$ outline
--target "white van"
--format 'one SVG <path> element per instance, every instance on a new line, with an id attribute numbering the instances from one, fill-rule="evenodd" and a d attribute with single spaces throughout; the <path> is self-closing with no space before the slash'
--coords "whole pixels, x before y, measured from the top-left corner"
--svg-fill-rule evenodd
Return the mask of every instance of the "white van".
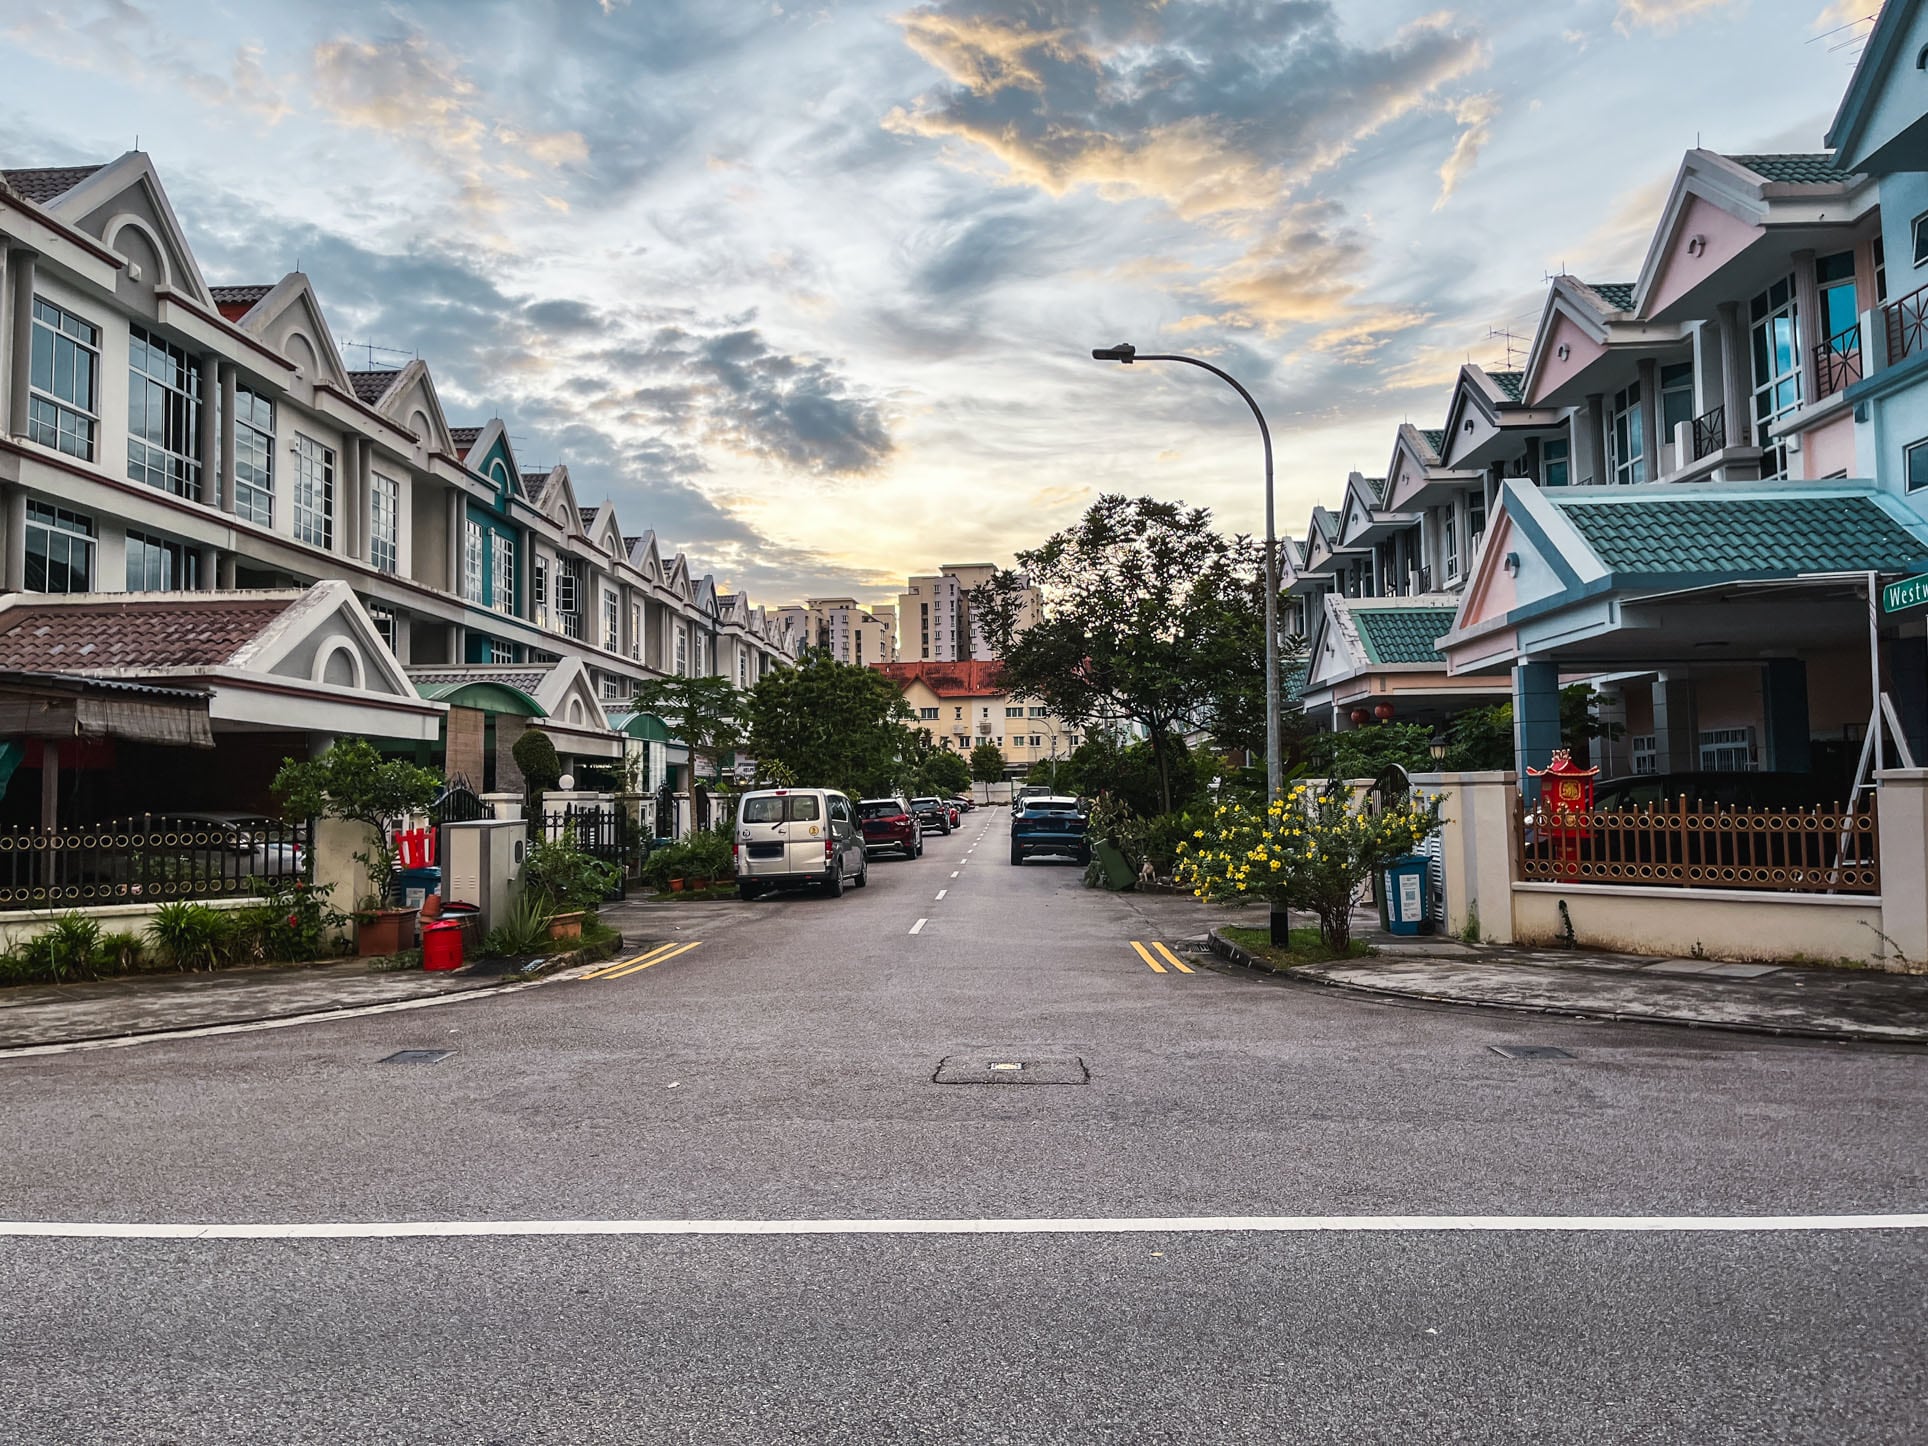
<path id="1" fill-rule="evenodd" d="M 747 901 L 776 888 L 816 885 L 833 898 L 841 895 L 846 883 L 859 888 L 867 886 L 867 856 L 863 835 L 850 799 L 838 791 L 806 788 L 749 791 L 739 800 L 734 851 L 739 896 Z"/>

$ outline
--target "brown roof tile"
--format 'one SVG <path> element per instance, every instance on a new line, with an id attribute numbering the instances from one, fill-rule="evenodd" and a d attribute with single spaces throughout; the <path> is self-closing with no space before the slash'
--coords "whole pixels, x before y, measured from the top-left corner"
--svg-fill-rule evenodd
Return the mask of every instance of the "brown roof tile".
<path id="1" fill-rule="evenodd" d="M 920 681 L 941 697 L 984 697 L 1002 693 L 1001 664 L 995 661 L 972 660 L 962 661 L 920 660 L 873 665 L 876 669 L 906 689 L 913 681 Z"/>
<path id="2" fill-rule="evenodd" d="M 369 371 L 350 371 L 348 377 L 357 399 L 366 404 L 372 406 L 379 402 L 393 384 L 395 378 L 400 374 L 398 370 L 373 370 Z"/>
<path id="3" fill-rule="evenodd" d="M 483 429 L 478 427 L 452 427 L 449 429 L 451 438 L 459 454 L 464 457 L 479 438 Z"/>
<path id="4" fill-rule="evenodd" d="M 0 171 L 11 188 L 24 199 L 42 205 L 57 199 L 102 168 L 100 164 L 78 166 L 17 169 Z"/>
<path id="5" fill-rule="evenodd" d="M 150 669 L 222 666 L 293 604 L 288 596 L 256 597 L 232 594 L 204 599 L 138 598 L 82 604 L 20 603 L 0 615 L 0 670 L 139 672 Z"/>
<path id="6" fill-rule="evenodd" d="M 239 321 L 274 288 L 271 284 L 210 286 L 209 290 L 221 315 L 229 321 Z"/>

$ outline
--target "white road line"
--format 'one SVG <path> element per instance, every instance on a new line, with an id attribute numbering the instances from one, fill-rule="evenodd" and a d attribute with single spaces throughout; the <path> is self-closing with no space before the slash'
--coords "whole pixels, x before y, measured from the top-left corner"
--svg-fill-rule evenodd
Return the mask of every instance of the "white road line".
<path id="1" fill-rule="evenodd" d="M 938 1235 L 1297 1233 L 1797 1233 L 1928 1229 L 1928 1213 L 1758 1216 L 1266 1216 L 1082 1218 L 698 1220 L 496 1220 L 249 1223 L 211 1224 L 178 1223 L 0 1222 L 0 1238 L 247 1240 L 588 1236 Z"/>
<path id="2" fill-rule="evenodd" d="M 926 918 L 920 918 L 914 924 L 908 932 L 912 935 L 919 935 L 928 921 Z"/>
<path id="3" fill-rule="evenodd" d="M 935 901 L 942 901 L 945 897 L 948 891 L 947 889 L 940 889 L 935 896 Z"/>
<path id="4" fill-rule="evenodd" d="M 959 872 L 955 871 L 949 876 L 953 879 L 957 879 L 960 875 Z"/>

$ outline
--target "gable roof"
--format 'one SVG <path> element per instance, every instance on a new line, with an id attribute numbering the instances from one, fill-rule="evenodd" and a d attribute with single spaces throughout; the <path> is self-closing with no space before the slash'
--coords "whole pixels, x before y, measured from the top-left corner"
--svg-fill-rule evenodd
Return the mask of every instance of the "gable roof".
<path id="1" fill-rule="evenodd" d="M 1002 664 L 996 661 L 970 660 L 962 661 L 919 660 L 870 665 L 905 690 L 913 683 L 920 682 L 938 696 L 946 698 L 974 698 L 1002 695 L 1006 691 L 1001 683 Z"/>
<path id="2" fill-rule="evenodd" d="M 0 170 L 0 176 L 20 198 L 43 206 L 69 191 L 99 171 L 104 162 L 77 166 L 45 167 Z"/>
<path id="3" fill-rule="evenodd" d="M 261 300 L 273 290 L 272 284 L 251 284 L 247 285 L 219 285 L 210 287 L 210 293 L 220 314 L 229 321 L 239 321 Z"/>
<path id="4" fill-rule="evenodd" d="M 1444 662 L 1435 644 L 1452 626 L 1456 609 L 1450 605 L 1420 608 L 1408 607 L 1376 607 L 1354 598 L 1349 607 L 1367 659 L 1374 664 L 1418 664 Z"/>
<path id="5" fill-rule="evenodd" d="M 1607 309 L 1615 311 L 1627 311 L 1633 308 L 1636 282 L 1580 282 L 1579 284 L 1592 292 L 1604 302 Z"/>
<path id="6" fill-rule="evenodd" d="M 459 457 L 465 459 L 469 451 L 479 438 L 483 429 L 479 427 L 449 427 L 449 434 L 452 441 L 457 448 Z"/>
<path id="7" fill-rule="evenodd" d="M 326 382 L 346 391 L 350 386 L 346 366 L 307 274 L 298 271 L 289 273 L 271 287 L 247 310 L 239 324 L 241 329 L 258 340 L 267 342 L 279 319 L 293 309 L 303 311 L 305 326 L 294 327 L 313 344 L 320 375 L 308 379 L 314 382 Z M 287 348 L 275 348 L 285 356 Z"/>
<path id="8" fill-rule="evenodd" d="M 1928 30 L 1924 30 L 1923 0 L 1887 0 L 1880 8 L 1824 142 L 1845 163 L 1878 174 L 1920 169 L 1920 157 L 1928 146 L 1928 111 L 1917 88 L 1912 94 L 1902 90 L 1902 84 L 1920 85 L 1919 74 L 1928 68 Z"/>
<path id="9" fill-rule="evenodd" d="M 394 384 L 401 374 L 400 369 L 385 370 L 352 371 L 347 374 L 352 390 L 357 399 L 370 406 L 376 405 Z"/>
<path id="10" fill-rule="evenodd" d="M 115 672 L 147 672 L 158 669 L 224 666 L 294 604 L 300 594 L 280 591 L 267 593 L 190 594 L 132 594 L 79 604 L 38 602 L 26 593 L 0 617 L 0 670 Z"/>
<path id="11" fill-rule="evenodd" d="M 1707 575 L 1791 576 L 1802 572 L 1911 570 L 1928 558 L 1928 547 L 1866 495 L 1714 496 L 1635 500 L 1634 505 L 1605 505 L 1573 496 L 1552 501 L 1604 566 L 1615 573 Z"/>
<path id="12" fill-rule="evenodd" d="M 1849 180 L 1852 173 L 1839 166 L 1830 153 L 1815 153 L 1740 155 L 1729 155 L 1728 159 L 1770 182 L 1786 184 L 1837 184 Z"/>

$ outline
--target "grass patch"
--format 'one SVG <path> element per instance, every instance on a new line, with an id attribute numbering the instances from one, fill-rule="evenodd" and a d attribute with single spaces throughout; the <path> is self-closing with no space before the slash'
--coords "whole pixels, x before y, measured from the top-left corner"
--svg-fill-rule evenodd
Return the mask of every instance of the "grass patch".
<path id="1" fill-rule="evenodd" d="M 1363 940 L 1353 939 L 1345 951 L 1334 951 L 1323 943 L 1316 928 L 1290 929 L 1290 947 L 1283 949 L 1271 946 L 1269 928 L 1231 926 L 1218 929 L 1220 935 L 1276 969 L 1332 962 L 1339 959 L 1369 956 L 1374 952 L 1372 946 Z"/>
<path id="2" fill-rule="evenodd" d="M 650 902 L 675 902 L 729 899 L 736 897 L 736 888 L 733 882 L 711 886 L 708 890 L 698 891 L 686 889 L 682 891 L 666 891 L 655 893 L 650 896 Z"/>

